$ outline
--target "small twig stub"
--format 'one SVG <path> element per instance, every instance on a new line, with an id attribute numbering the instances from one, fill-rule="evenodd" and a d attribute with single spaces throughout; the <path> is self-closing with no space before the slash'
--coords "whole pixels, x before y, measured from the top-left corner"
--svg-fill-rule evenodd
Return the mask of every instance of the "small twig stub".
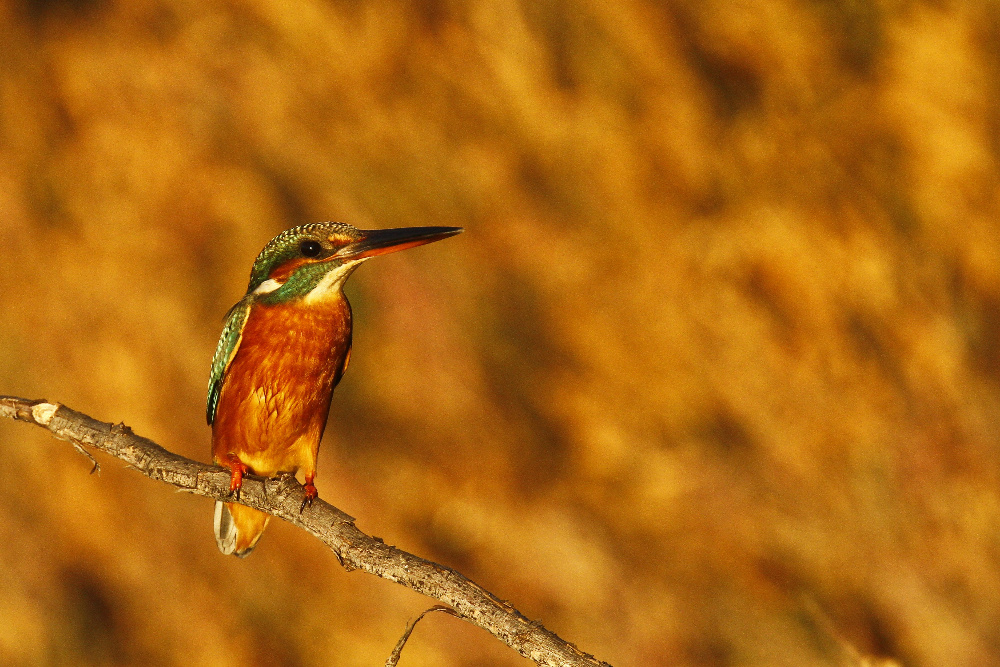
<path id="1" fill-rule="evenodd" d="M 436 605 L 422 612 L 417 618 L 410 622 L 385 664 L 385 667 L 396 667 L 401 656 L 401 652 L 418 622 L 428 613 L 437 611 L 449 614 L 458 618 L 462 618 L 456 611 L 449 607 L 440 605 Z"/>

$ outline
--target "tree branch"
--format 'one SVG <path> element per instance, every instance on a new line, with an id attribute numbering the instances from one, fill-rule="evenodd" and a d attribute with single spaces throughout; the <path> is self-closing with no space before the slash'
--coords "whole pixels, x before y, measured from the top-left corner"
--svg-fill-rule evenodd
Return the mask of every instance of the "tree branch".
<path id="1" fill-rule="evenodd" d="M 251 476 L 245 477 L 239 502 L 285 520 L 317 537 L 333 551 L 346 570 L 359 569 L 400 584 L 451 606 L 460 617 L 488 631 L 522 655 L 540 665 L 564 667 L 573 666 L 610 667 L 522 615 L 518 610 L 452 569 L 423 559 L 384 543 L 381 539 L 367 535 L 357 528 L 352 517 L 320 499 L 304 512 L 298 512 L 304 491 L 293 475 L 277 479 L 267 479 Z M 82 446 L 93 447 L 121 459 L 144 475 L 196 494 L 232 502 L 229 491 L 230 472 L 223 468 L 194 461 L 169 452 L 151 440 L 135 435 L 126 425 L 101 422 L 61 405 L 0 395 L 0 415 L 44 427 L 56 437 L 68 441 L 89 456 Z"/>

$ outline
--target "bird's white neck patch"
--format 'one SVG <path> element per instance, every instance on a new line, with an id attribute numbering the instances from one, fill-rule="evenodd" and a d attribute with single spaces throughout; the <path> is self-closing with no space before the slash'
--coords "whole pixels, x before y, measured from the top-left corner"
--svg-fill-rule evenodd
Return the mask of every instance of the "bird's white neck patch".
<path id="1" fill-rule="evenodd" d="M 267 294 L 276 290 L 281 287 L 284 283 L 272 279 L 268 279 L 262 283 L 252 292 L 257 295 Z"/>

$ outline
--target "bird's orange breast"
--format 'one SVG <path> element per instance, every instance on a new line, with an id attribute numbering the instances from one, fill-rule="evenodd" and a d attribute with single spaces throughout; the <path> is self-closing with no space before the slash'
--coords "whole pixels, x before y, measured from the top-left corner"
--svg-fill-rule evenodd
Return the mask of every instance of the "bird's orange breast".
<path id="1" fill-rule="evenodd" d="M 271 476 L 279 472 L 303 471 L 308 475 L 314 475 L 319 444 L 326 422 L 333 389 L 346 366 L 351 344 L 351 310 L 343 295 L 315 307 L 300 304 L 254 305 L 244 326 L 239 347 L 226 372 L 213 425 L 213 459 L 221 464 L 231 452 L 260 475 Z"/>

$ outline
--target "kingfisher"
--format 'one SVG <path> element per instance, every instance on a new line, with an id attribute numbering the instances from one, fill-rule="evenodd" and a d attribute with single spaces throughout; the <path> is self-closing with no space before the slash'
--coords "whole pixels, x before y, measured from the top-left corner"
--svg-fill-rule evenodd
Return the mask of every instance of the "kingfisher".
<path id="1" fill-rule="evenodd" d="M 320 443 L 327 421 L 333 391 L 347 368 L 352 345 L 352 311 L 342 287 L 360 263 L 377 256 L 438 241 L 464 231 L 455 227 L 414 227 L 363 231 L 345 223 L 326 222 L 303 225 L 284 231 L 267 243 L 254 262 L 246 295 L 230 309 L 212 362 L 207 401 L 207 420 L 212 429 L 212 456 L 215 463 L 231 470 L 230 492 L 237 500 L 246 473 L 266 477 L 303 472 L 305 494 L 299 511 L 304 511 L 319 496 L 314 484 Z M 254 549 L 271 516 L 238 503 L 217 501 L 214 518 L 215 535 L 220 552 L 245 557 Z"/>

